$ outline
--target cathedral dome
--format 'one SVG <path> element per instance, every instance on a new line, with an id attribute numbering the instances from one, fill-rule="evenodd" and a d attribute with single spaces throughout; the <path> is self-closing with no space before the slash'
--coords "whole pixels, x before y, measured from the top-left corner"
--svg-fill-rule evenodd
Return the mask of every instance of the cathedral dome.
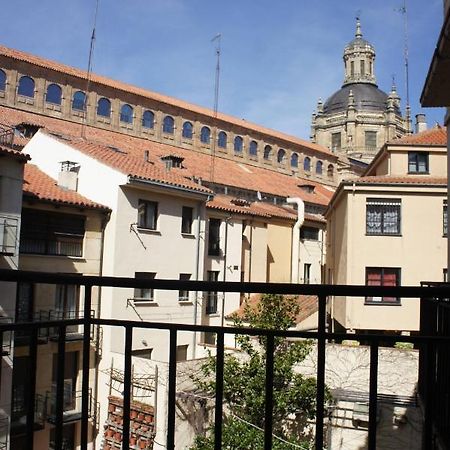
<path id="1" fill-rule="evenodd" d="M 388 96 L 386 93 L 379 89 L 376 85 L 368 83 L 353 83 L 345 85 L 340 89 L 329 97 L 324 104 L 323 109 L 324 114 L 343 112 L 348 109 L 350 91 L 352 92 L 354 100 L 354 106 L 357 111 L 383 111 L 386 109 Z"/>

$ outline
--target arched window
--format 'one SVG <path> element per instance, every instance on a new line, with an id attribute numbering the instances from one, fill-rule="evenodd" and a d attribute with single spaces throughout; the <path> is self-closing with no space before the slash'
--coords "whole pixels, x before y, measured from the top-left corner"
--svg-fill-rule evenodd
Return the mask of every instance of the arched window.
<path id="1" fill-rule="evenodd" d="M 55 104 L 60 105 L 61 105 L 62 95 L 62 91 L 60 86 L 56 84 L 52 83 L 54 84 L 50 84 L 47 88 L 46 97 L 46 102 Z"/>
<path id="2" fill-rule="evenodd" d="M 221 148 L 226 148 L 227 144 L 227 134 L 223 131 L 221 131 L 218 136 L 218 146 Z"/>
<path id="3" fill-rule="evenodd" d="M 84 111 L 85 107 L 86 97 L 85 93 L 81 91 L 78 91 L 74 93 L 72 101 L 72 109 L 75 110 Z"/>
<path id="4" fill-rule="evenodd" d="M 0 91 L 4 91 L 6 88 L 6 73 L 2 70 L 0 68 Z"/>
<path id="5" fill-rule="evenodd" d="M 24 96 L 34 98 L 34 96 L 35 84 L 33 79 L 27 76 L 22 76 L 19 81 L 18 90 L 18 94 Z"/>
<path id="6" fill-rule="evenodd" d="M 311 171 L 311 159 L 309 157 L 305 157 L 304 160 L 303 167 L 305 172 L 307 172 Z"/>
<path id="7" fill-rule="evenodd" d="M 318 162 L 317 160 L 316 167 L 316 174 L 321 175 L 323 171 L 323 162 L 319 160 Z"/>
<path id="8" fill-rule="evenodd" d="M 192 123 L 187 121 L 188 122 L 184 122 L 182 130 L 182 137 L 189 139 L 192 139 L 193 135 L 193 127 Z"/>
<path id="9" fill-rule="evenodd" d="M 280 164 L 284 164 L 285 162 L 286 154 L 285 150 L 281 149 L 278 151 L 277 158 L 277 162 Z"/>
<path id="10" fill-rule="evenodd" d="M 125 104 L 121 106 L 120 115 L 120 121 L 126 123 L 132 124 L 133 122 L 133 109 L 130 105 L 126 104 Z"/>
<path id="11" fill-rule="evenodd" d="M 204 126 L 201 130 L 200 139 L 202 143 L 209 144 L 210 140 L 210 130 L 208 127 Z"/>
<path id="12" fill-rule="evenodd" d="M 173 134 L 174 132 L 174 119 L 170 116 L 166 116 L 163 121 L 163 132 L 166 133 Z"/>
<path id="13" fill-rule="evenodd" d="M 269 160 L 271 159 L 272 149 L 270 145 L 266 145 L 264 148 L 264 158 L 265 160 Z"/>
<path id="14" fill-rule="evenodd" d="M 97 109 L 97 115 L 104 117 L 108 117 L 109 119 L 111 112 L 111 103 L 108 99 L 104 98 L 100 98 L 98 102 Z"/>
<path id="15" fill-rule="evenodd" d="M 242 152 L 243 148 L 243 138 L 240 136 L 236 136 L 234 140 L 234 151 L 237 152 Z"/>
<path id="16" fill-rule="evenodd" d="M 327 175 L 329 178 L 333 178 L 334 174 L 334 167 L 331 163 L 330 165 L 328 165 L 327 171 Z"/>
<path id="17" fill-rule="evenodd" d="M 250 143 L 249 148 L 249 154 L 252 156 L 256 156 L 257 154 L 257 146 L 258 148 L 257 142 L 252 140 Z"/>
<path id="18" fill-rule="evenodd" d="M 291 158 L 291 167 L 299 168 L 298 167 L 298 154 L 296 153 L 292 153 Z"/>
<path id="19" fill-rule="evenodd" d="M 152 129 L 154 126 L 154 113 L 151 111 L 147 110 L 143 113 L 142 120 L 142 125 L 144 128 L 148 128 Z"/>

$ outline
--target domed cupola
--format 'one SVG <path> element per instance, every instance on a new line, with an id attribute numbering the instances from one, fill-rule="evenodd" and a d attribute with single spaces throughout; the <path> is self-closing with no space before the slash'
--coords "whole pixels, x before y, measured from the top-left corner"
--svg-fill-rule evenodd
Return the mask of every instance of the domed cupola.
<path id="1" fill-rule="evenodd" d="M 362 34 L 360 20 L 357 18 L 355 37 L 345 48 L 343 57 L 345 68 L 345 77 L 343 86 L 353 83 L 368 83 L 376 85 L 376 80 L 374 71 L 375 49 L 367 40 L 363 39 Z"/>

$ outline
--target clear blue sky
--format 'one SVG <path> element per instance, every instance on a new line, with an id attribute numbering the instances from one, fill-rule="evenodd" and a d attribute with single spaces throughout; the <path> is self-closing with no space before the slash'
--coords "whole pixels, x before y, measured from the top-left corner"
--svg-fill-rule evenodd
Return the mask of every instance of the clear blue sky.
<path id="1" fill-rule="evenodd" d="M 403 15 L 398 11 L 404 0 L 254 0 L 100 0 L 94 59 L 94 72 L 194 103 L 212 108 L 214 92 L 215 48 L 210 41 L 218 32 L 222 34 L 221 80 L 219 109 L 223 112 L 304 138 L 309 139 L 311 115 L 320 96 L 324 100 L 341 86 L 343 78 L 342 52 L 345 44 L 353 38 L 356 14 L 360 11 L 363 34 L 375 47 L 377 56 L 375 68 L 379 87 L 388 92 L 394 74 L 404 109 L 405 103 L 405 84 L 403 56 Z M 2 4 L 1 44 L 86 69 L 95 4 L 95 0 L 17 0 Z M 418 102 L 442 22 L 442 0 L 408 0 L 410 63 L 410 96 L 413 115 L 423 111 Z M 426 109 L 428 124 L 443 123 L 443 109 Z"/>

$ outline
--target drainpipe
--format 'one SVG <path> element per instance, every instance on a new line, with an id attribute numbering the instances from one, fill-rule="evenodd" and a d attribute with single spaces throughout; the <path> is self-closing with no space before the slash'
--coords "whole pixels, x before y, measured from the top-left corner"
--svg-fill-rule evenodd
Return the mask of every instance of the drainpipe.
<path id="1" fill-rule="evenodd" d="M 299 283 L 299 261 L 300 229 L 304 222 L 304 213 L 305 209 L 303 200 L 297 197 L 293 198 L 287 198 L 287 204 L 297 204 L 297 220 L 293 227 L 292 250 L 292 260 L 291 283 Z"/>

